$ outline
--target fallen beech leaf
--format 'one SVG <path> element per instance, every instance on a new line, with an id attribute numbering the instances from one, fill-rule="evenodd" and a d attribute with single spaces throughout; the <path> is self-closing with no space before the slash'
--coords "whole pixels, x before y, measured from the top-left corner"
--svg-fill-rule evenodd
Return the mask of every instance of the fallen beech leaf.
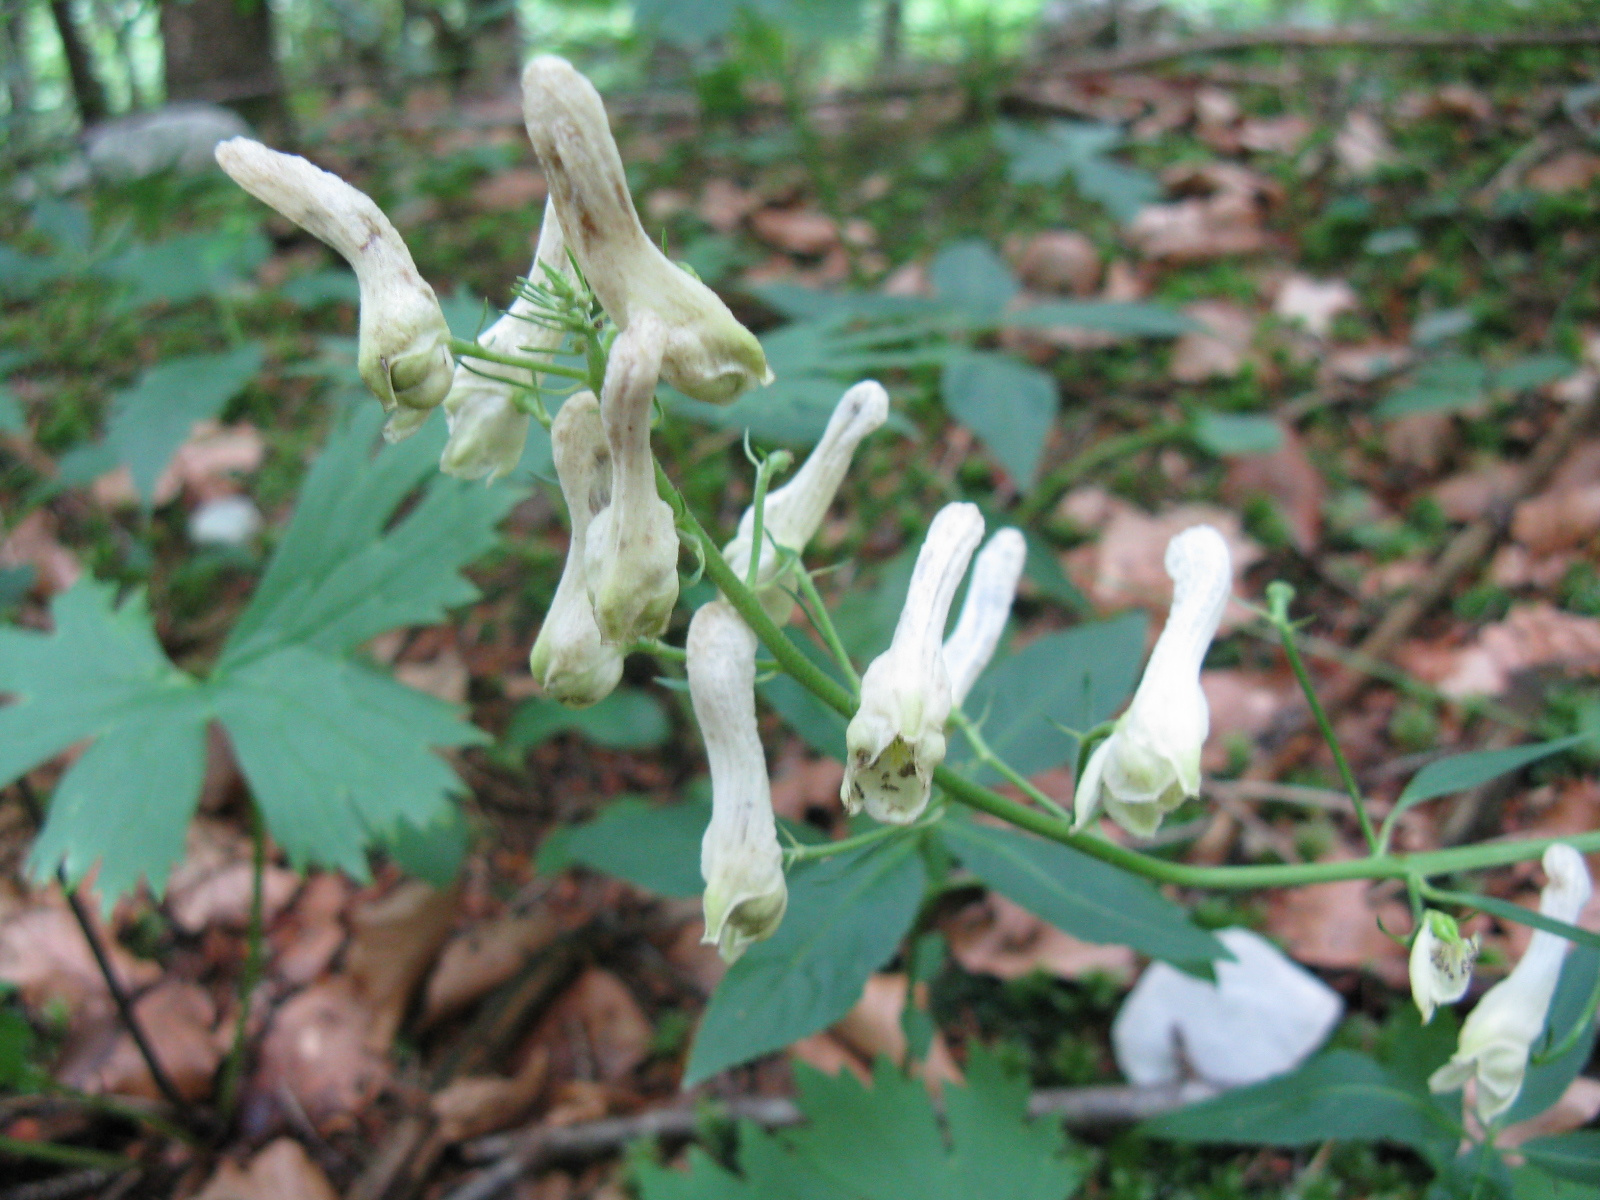
<path id="1" fill-rule="evenodd" d="M 1169 370 L 1170 377 L 1181 383 L 1197 383 L 1216 378 L 1232 378 L 1242 371 L 1248 359 L 1256 328 L 1256 315 L 1227 301 L 1201 301 L 1185 305 L 1184 312 L 1205 327 L 1205 331 L 1194 331 L 1181 335 L 1174 345 Z"/>
<path id="2" fill-rule="evenodd" d="M 269 963 L 272 976 L 290 986 L 303 986 L 318 978 L 328 967 L 344 944 L 346 932 L 342 917 L 351 895 L 352 885 L 337 872 L 321 871 L 310 875 L 291 908 L 274 923 L 268 934 L 272 950 Z"/>
<path id="3" fill-rule="evenodd" d="M 1294 154 L 1310 135 L 1314 127 L 1308 119 L 1294 113 L 1271 118 L 1247 118 L 1238 125 L 1235 135 L 1241 148 L 1258 153 Z"/>
<path id="4" fill-rule="evenodd" d="M 1600 156 L 1588 151 L 1572 150 L 1560 154 L 1542 163 L 1528 171 L 1523 181 L 1525 187 L 1536 192 L 1556 194 L 1587 188 L 1600 174 Z"/>
<path id="5" fill-rule="evenodd" d="M 1229 195 L 1208 199 L 1194 198 L 1173 203 L 1148 205 L 1139 212 L 1127 229 L 1128 238 L 1149 258 L 1185 262 L 1260 252 L 1269 246 L 1270 241 L 1253 204 Z"/>
<path id="6" fill-rule="evenodd" d="M 652 1027 L 625 984 L 612 973 L 597 967 L 590 967 L 558 999 L 528 1039 L 529 1052 L 548 1052 L 551 1076 L 564 1080 L 578 1079 L 614 1083 L 630 1075 L 648 1056 L 653 1037 Z"/>
<path id="7" fill-rule="evenodd" d="M 1380 168 L 1396 161 L 1398 156 L 1381 125 L 1370 113 L 1358 109 L 1350 114 L 1331 144 L 1334 155 L 1345 175 L 1355 178 L 1362 178 L 1372 175 Z"/>
<path id="8" fill-rule="evenodd" d="M 544 1124 L 556 1127 L 570 1126 L 603 1118 L 610 1113 L 612 1094 L 607 1085 L 585 1080 L 569 1080 L 557 1086 L 553 1103 L 543 1119 Z"/>
<path id="9" fill-rule="evenodd" d="M 907 976 L 899 973 L 880 973 L 868 977 L 861 997 L 848 1013 L 830 1028 L 843 1043 L 868 1060 L 884 1057 L 895 1063 L 903 1063 L 909 1046 L 900 1020 L 907 998 Z M 936 1031 L 925 1059 L 917 1065 L 917 1071 L 935 1091 L 945 1083 L 963 1083 L 963 1077 L 951 1055 L 942 1033 Z"/>
<path id="10" fill-rule="evenodd" d="M 718 953 L 715 945 L 706 945 L 703 939 L 704 923 L 697 912 L 677 929 L 665 951 L 665 955 L 674 968 L 699 990 L 702 996 L 709 997 L 726 972 L 727 966 Z"/>
<path id="11" fill-rule="evenodd" d="M 56 524 L 53 515 L 47 509 L 39 508 L 28 514 L 13 526 L 0 545 L 0 568 L 32 566 L 35 573 L 31 591 L 42 600 L 73 586 L 82 574 L 82 567 L 75 555 L 56 540 Z"/>
<path id="12" fill-rule="evenodd" d="M 452 704 L 463 704 L 466 700 L 469 681 L 468 669 L 460 654 L 451 646 L 447 645 L 431 658 L 424 661 L 398 663 L 394 669 L 395 678 L 406 685 Z"/>
<path id="13" fill-rule="evenodd" d="M 865 1064 L 830 1031 L 823 1031 L 809 1036 L 791 1044 L 788 1052 L 792 1058 L 828 1075 L 837 1076 L 841 1070 L 848 1070 L 863 1084 L 871 1084 L 871 1075 Z"/>
<path id="14" fill-rule="evenodd" d="M 798 822 L 804 821 L 811 810 L 820 809 L 830 813 L 837 812 L 839 790 L 843 775 L 843 766 L 834 759 L 810 756 L 796 745 L 794 751 L 785 753 L 774 766 L 771 783 L 771 800 L 774 811 L 779 817 Z"/>
<path id="15" fill-rule="evenodd" d="M 1518 464 L 1498 459 L 1479 467 L 1450 477 L 1434 488 L 1431 494 L 1450 521 L 1466 523 L 1488 514 L 1515 494 L 1522 478 L 1522 469 Z"/>
<path id="16" fill-rule="evenodd" d="M 1072 230 L 1047 230 L 1029 238 L 1021 253 L 1017 266 L 1018 277 L 1025 287 L 1044 292 L 1066 293 L 1082 296 L 1092 294 L 1098 285 L 1101 273 L 1100 256 L 1093 242 L 1087 236 Z"/>
<path id="17" fill-rule="evenodd" d="M 880 286 L 880 293 L 891 296 L 926 296 L 931 294 L 932 288 L 925 263 L 912 261 L 895 268 L 884 280 Z"/>
<path id="18" fill-rule="evenodd" d="M 1379 915 L 1390 930 L 1401 931 L 1409 929 L 1409 915 L 1404 905 L 1394 900 L 1374 908 L 1369 901 L 1370 883 L 1362 879 L 1298 887 L 1279 895 L 1268 913 L 1267 932 L 1282 943 L 1296 961 L 1325 968 L 1373 970 L 1389 983 L 1403 987 L 1407 978 L 1406 948 L 1394 942 L 1377 927 Z"/>
<path id="19" fill-rule="evenodd" d="M 199 420 L 157 479 L 152 498 L 157 507 L 170 502 L 186 489 L 198 500 L 216 499 L 237 492 L 239 486 L 233 473 L 250 473 L 259 468 L 264 456 L 264 442 L 255 427 L 246 423 L 222 428 L 215 420 Z M 109 508 L 128 508 L 140 503 L 129 469 L 122 465 L 96 479 L 90 489 L 97 502 Z"/>
<path id="20" fill-rule="evenodd" d="M 484 179 L 473 190 L 473 200 L 475 207 L 487 212 L 525 212 L 547 195 L 547 182 L 537 169 L 523 167 L 500 171 Z"/>
<path id="21" fill-rule="evenodd" d="M 1415 356 L 1413 350 L 1402 344 L 1368 343 L 1331 349 L 1324 358 L 1320 374 L 1325 383 L 1336 382 L 1363 384 L 1372 383 L 1407 366 Z"/>
<path id="22" fill-rule="evenodd" d="M 725 179 L 711 179 L 702 191 L 698 207 L 699 214 L 716 232 L 731 233 L 759 203 L 757 195 Z"/>
<path id="23" fill-rule="evenodd" d="M 1235 959 L 1215 962 L 1216 983 L 1205 982 L 1162 962 L 1151 964 L 1124 1002 L 1112 1026 L 1112 1042 L 1117 1064 L 1128 1081 L 1145 1087 L 1178 1082 L 1192 1076 L 1222 1088 L 1256 1083 L 1294 1069 L 1326 1039 L 1344 1010 L 1340 996 L 1257 934 L 1239 927 L 1217 932 Z"/>
<path id="24" fill-rule="evenodd" d="M 1203 751 L 1203 766 L 1209 771 L 1221 770 L 1229 765 L 1232 740 L 1242 737 L 1251 743 L 1269 728 L 1274 718 L 1288 705 L 1295 702 L 1297 690 L 1294 684 L 1263 672 L 1232 668 L 1202 671 L 1200 680 L 1209 711 L 1210 729 Z"/>
<path id="25" fill-rule="evenodd" d="M 56 895 L 7 920 L 0 928 L 0 980 L 16 987 L 25 1006 L 38 1013 L 48 1004 L 64 1005 L 75 1027 L 109 1016 L 114 1011 L 110 995 L 84 935 L 63 900 Z M 102 926 L 99 931 L 102 943 L 106 946 L 120 982 L 132 992 L 152 984 L 162 974 L 156 964 L 132 957 Z M 90 903 L 91 918 L 99 926 Z"/>
<path id="26" fill-rule="evenodd" d="M 968 972 L 1010 980 L 1041 970 L 1062 979 L 1075 980 L 1091 973 L 1102 973 L 1124 980 L 1131 977 L 1137 959 L 1131 948 L 1082 942 L 994 892 L 962 908 L 944 922 L 943 929 L 953 957 Z"/>
<path id="27" fill-rule="evenodd" d="M 135 1000 L 134 1011 L 157 1056 L 181 1096 L 196 1101 L 208 1095 L 224 1051 L 215 1030 L 217 1014 L 209 994 L 193 983 L 171 980 L 161 983 Z M 88 1037 L 74 1049 L 58 1070 L 57 1077 L 66 1086 L 93 1094 L 113 1094 L 157 1101 L 163 1099 L 138 1048 L 115 1017 L 107 1017 L 100 1037 Z"/>
<path id="28" fill-rule="evenodd" d="M 1280 423 L 1281 441 L 1277 450 L 1267 454 L 1233 456 L 1229 459 L 1222 487 L 1224 497 L 1232 503 L 1241 504 L 1251 496 L 1264 494 L 1277 500 L 1295 546 L 1305 553 L 1310 553 L 1319 544 L 1327 492 L 1326 480 L 1311 458 L 1304 441 L 1290 424 Z"/>
<path id="29" fill-rule="evenodd" d="M 824 214 L 806 208 L 764 208 L 755 212 L 750 219 L 751 228 L 757 237 L 771 246 L 791 254 L 810 256 L 821 255 L 839 242 L 839 231 L 834 221 Z"/>
<path id="30" fill-rule="evenodd" d="M 290 998 L 274 1015 L 261 1047 L 259 1064 L 252 1087 L 255 1107 L 275 1112 L 282 1103 L 279 1090 L 285 1088 L 313 1126 L 321 1133 L 352 1126 L 360 1112 L 378 1096 L 392 1072 L 387 1057 L 370 1046 L 371 1007 L 358 993 L 350 978 L 338 976 L 313 985 Z"/>
<path id="31" fill-rule="evenodd" d="M 1330 332 L 1334 318 L 1339 314 L 1356 310 L 1360 303 L 1353 288 L 1344 280 L 1321 280 L 1302 274 L 1295 274 L 1288 277 L 1280 287 L 1274 302 L 1274 314 L 1281 318 L 1300 322 L 1313 336 L 1324 337 Z"/>
<path id="32" fill-rule="evenodd" d="M 449 940 L 429 975 L 425 989 L 421 1022 L 424 1027 L 458 1012 L 516 974 L 533 955 L 553 941 L 561 927 L 542 906 L 527 915 L 511 914 L 463 930 Z"/>
<path id="33" fill-rule="evenodd" d="M 1514 606 L 1504 620 L 1483 627 L 1470 645 L 1460 652 L 1449 675 L 1434 681 L 1440 690 L 1453 697 L 1472 694 L 1499 695 L 1507 689 L 1517 673 L 1546 666 L 1559 667 L 1568 672 L 1590 674 L 1600 670 L 1600 620 L 1568 613 L 1542 601 Z"/>
<path id="34" fill-rule="evenodd" d="M 447 1142 L 459 1142 L 503 1129 L 517 1121 L 537 1099 L 547 1077 L 548 1057 L 542 1053 L 531 1054 L 515 1077 L 469 1076 L 455 1080 L 429 1099 L 432 1111 L 440 1123 L 439 1135 Z"/>
<path id="35" fill-rule="evenodd" d="M 193 1200 L 339 1200 L 338 1194 L 320 1167 L 314 1163 L 299 1142 L 282 1136 L 270 1143 L 255 1155 L 246 1169 L 225 1160 Z"/>
<path id="36" fill-rule="evenodd" d="M 1589 486 L 1550 491 L 1522 502 L 1515 510 L 1512 527 L 1513 537 L 1529 552 L 1536 555 L 1583 547 L 1600 533 L 1600 483 Z"/>
<path id="37" fill-rule="evenodd" d="M 211 926 L 243 931 L 248 925 L 251 910 L 254 872 L 251 863 L 241 862 L 228 865 L 198 881 L 178 895 L 169 896 L 169 910 L 175 925 L 193 935 Z M 269 923 L 289 903 L 300 883 L 295 872 L 269 865 L 263 875 L 263 915 Z"/>
<path id="38" fill-rule="evenodd" d="M 1514 1148 L 1536 1138 L 1554 1136 L 1585 1127 L 1600 1114 L 1600 1080 L 1579 1076 L 1571 1082 L 1556 1103 L 1536 1116 L 1505 1127 L 1494 1140 L 1500 1148 Z"/>
<path id="39" fill-rule="evenodd" d="M 459 891 L 454 888 L 442 890 L 408 879 L 381 897 L 361 903 L 351 915 L 352 936 L 344 968 L 361 998 L 370 1007 L 369 1044 L 376 1051 L 386 1051 L 398 1031 L 413 991 L 436 957 L 450 931 L 458 909 Z"/>

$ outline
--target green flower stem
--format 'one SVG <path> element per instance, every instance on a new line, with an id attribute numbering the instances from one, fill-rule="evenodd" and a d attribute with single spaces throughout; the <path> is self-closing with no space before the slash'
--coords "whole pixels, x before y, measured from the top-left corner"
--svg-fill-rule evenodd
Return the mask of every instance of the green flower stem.
<path id="1" fill-rule="evenodd" d="M 628 648 L 628 653 L 647 653 L 669 661 L 683 663 L 687 662 L 687 652 L 682 648 L 673 646 L 659 638 L 647 638 L 635 641 Z"/>
<path id="2" fill-rule="evenodd" d="M 1382 853 L 1388 843 L 1379 839 L 1366 808 L 1365 799 L 1314 687 L 1298 647 L 1295 628 L 1288 615 L 1288 606 L 1293 597 L 1293 589 L 1285 583 L 1275 582 L 1267 587 L 1268 618 L 1279 633 L 1283 649 L 1306 698 L 1313 717 L 1331 752 L 1344 785 L 1352 801 L 1364 839 L 1373 854 Z"/>
<path id="3" fill-rule="evenodd" d="M 476 359 L 524 369 L 535 372 L 559 376 L 587 383 L 591 374 L 586 370 L 522 356 L 505 354 L 485 349 L 479 343 L 465 339 L 451 338 L 449 344 L 451 351 L 459 357 Z"/>
<path id="4" fill-rule="evenodd" d="M 248 930 L 246 958 L 238 987 L 239 1012 L 220 1090 L 220 1110 L 225 1121 L 231 1121 L 236 1107 L 243 1068 L 251 1001 L 262 974 L 264 941 L 264 880 L 267 836 L 259 811 L 250 805 L 253 845 L 251 901 Z"/>
<path id="5" fill-rule="evenodd" d="M 752 524 L 751 553 L 746 575 L 746 586 L 752 590 L 757 587 L 765 533 L 764 522 L 766 497 L 769 490 L 772 477 L 779 471 L 785 469 L 792 461 L 792 456 L 785 452 L 779 452 L 760 459 L 757 466 L 752 503 Z M 746 454 L 750 454 L 748 436 L 746 442 Z M 781 554 L 781 548 L 774 546 L 775 553 Z"/>
<path id="6" fill-rule="evenodd" d="M 860 679 L 811 575 L 803 565 L 799 565 L 794 573 L 805 600 L 809 618 L 847 679 L 853 693 L 859 693 Z"/>
<path id="7" fill-rule="evenodd" d="M 909 834 L 913 831 L 934 824 L 942 813 L 933 813 L 909 825 L 883 825 L 863 833 L 841 839 L 812 844 L 787 846 L 783 851 L 786 864 L 823 859 L 851 851 L 895 837 Z"/>
<path id="8" fill-rule="evenodd" d="M 1551 845 L 1561 841 L 1582 853 L 1600 852 L 1600 830 L 1574 836 L 1511 840 L 1409 854 L 1372 853 L 1368 857 L 1310 863 L 1210 866 L 1174 862 L 1125 847 L 1093 834 L 1073 832 L 1071 822 L 999 794 L 940 765 L 933 780 L 951 799 L 1153 881 L 1181 886 L 1224 890 L 1295 886 L 1358 879 L 1421 879 L 1501 866 L 1537 858 Z M 824 703 L 848 719 L 857 707 L 851 693 L 806 658 L 762 609 L 758 599 L 739 578 L 657 462 L 656 473 L 659 492 L 671 506 L 681 526 L 695 538 L 704 553 L 706 572 L 786 672 Z"/>
<path id="9" fill-rule="evenodd" d="M 952 713 L 952 721 L 964 734 L 980 761 L 990 766 L 1037 804 L 1061 820 L 1071 822 L 1071 815 L 1055 801 L 1014 768 L 994 754 L 975 723 L 971 721 L 961 709 L 957 708 Z"/>
<path id="10" fill-rule="evenodd" d="M 50 1142 L 36 1141 L 0 1136 L 0 1153 L 16 1158 L 27 1158 L 59 1165 L 119 1172 L 128 1170 L 138 1165 L 134 1160 L 123 1156 L 86 1148 Z"/>

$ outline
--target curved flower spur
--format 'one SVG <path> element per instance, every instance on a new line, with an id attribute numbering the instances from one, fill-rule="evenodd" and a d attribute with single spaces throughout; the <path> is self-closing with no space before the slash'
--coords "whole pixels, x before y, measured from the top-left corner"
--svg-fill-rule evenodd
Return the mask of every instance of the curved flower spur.
<path id="1" fill-rule="evenodd" d="M 602 427 L 599 404 L 591 392 L 581 391 L 568 399 L 554 420 L 551 431 L 553 459 L 573 530 L 564 567 L 554 598 L 529 656 L 530 673 L 546 695 L 568 706 L 582 707 L 594 704 L 610 693 L 619 681 L 623 664 L 623 648 L 603 641 L 590 601 L 587 574 L 588 549 L 594 518 L 610 504 L 610 454 Z"/>
<path id="2" fill-rule="evenodd" d="M 1508 1110 L 1521 1092 L 1531 1047 L 1543 1030 L 1570 942 L 1557 934 L 1535 928 L 1525 954 L 1508 976 L 1483 995 L 1462 1025 L 1455 1055 L 1432 1075 L 1428 1085 L 1435 1094 L 1462 1089 L 1469 1080 L 1476 1079 L 1475 1113 L 1487 1125 Z M 1542 862 L 1549 880 L 1541 894 L 1539 911 L 1545 916 L 1570 924 L 1575 923 L 1591 892 L 1591 880 L 1582 856 L 1571 847 L 1557 842 L 1545 851 Z"/>
<path id="3" fill-rule="evenodd" d="M 510 473 L 521 459 L 531 418 L 517 403 L 518 394 L 536 388 L 536 372 L 526 367 L 462 359 L 456 366 L 450 390 L 443 402 L 450 434 L 440 458 L 440 469 L 445 473 L 463 479 L 485 478 L 489 483 Z M 520 353 L 541 354 L 559 349 L 565 331 L 537 320 L 538 307 L 520 291 L 504 314 L 477 338 L 478 345 L 490 352 L 507 355 Z M 563 273 L 567 265 L 561 228 L 553 203 L 547 203 L 528 281 L 537 285 L 547 272 Z"/>
<path id="4" fill-rule="evenodd" d="M 1075 825 L 1085 826 L 1101 805 L 1120 826 L 1141 837 L 1155 834 L 1166 814 L 1199 793 L 1201 749 L 1209 731 L 1209 709 L 1199 680 L 1200 670 L 1231 594 L 1233 574 L 1227 542 L 1214 527 L 1198 524 L 1172 538 L 1165 556 L 1165 567 L 1175 586 L 1168 620 L 1157 641 L 1133 699 L 1109 736 L 1092 752 L 1075 792 Z"/>
<path id="5" fill-rule="evenodd" d="M 886 421 L 889 405 L 888 393 L 878 382 L 868 380 L 853 385 L 839 401 L 820 440 L 790 481 L 767 495 L 763 505 L 763 544 L 754 588 L 767 614 L 780 625 L 787 621 L 793 606 L 787 587 L 798 567 L 797 557 L 817 531 L 840 486 L 859 443 Z M 752 506 L 743 513 L 735 536 L 722 551 L 731 568 L 742 580 L 749 576 L 755 513 Z"/>
<path id="6" fill-rule="evenodd" d="M 841 798 L 847 813 L 865 810 L 876 820 L 897 825 L 914 821 L 928 804 L 933 771 L 943 760 L 946 750 L 945 725 L 955 703 L 941 639 L 954 595 L 983 532 L 984 522 L 976 505 L 956 502 L 941 509 L 932 523 L 916 560 L 907 597 L 889 648 L 869 665 L 862 677 L 859 708 L 846 730 L 847 755 Z"/>
<path id="7" fill-rule="evenodd" d="M 361 377 L 391 415 L 384 432 L 394 442 L 415 432 L 450 390 L 454 364 L 449 350 L 450 332 L 433 290 L 421 277 L 401 236 L 377 205 L 367 195 L 303 158 L 275 151 L 249 138 L 236 137 L 218 143 L 214 151 L 217 163 L 239 186 L 339 252 L 356 272 L 360 292 L 358 367 Z"/>
<path id="8" fill-rule="evenodd" d="M 954 705 L 960 706 L 984 669 L 992 658 L 1009 617 L 1026 559 L 1026 539 L 1018 529 L 1006 527 L 996 532 L 974 559 L 971 578 L 956 626 L 942 648 Z"/>
<path id="9" fill-rule="evenodd" d="M 692 705 L 705 743 L 712 785 L 712 817 L 702 840 L 701 869 L 706 886 L 703 898 L 706 943 L 715 944 L 725 962 L 737 959 L 750 942 L 770 936 L 778 926 L 788 903 L 782 849 L 778 840 L 763 749 L 757 728 L 754 692 L 757 638 L 729 603 L 719 600 L 701 606 L 690 623 L 687 639 L 687 674 Z"/>

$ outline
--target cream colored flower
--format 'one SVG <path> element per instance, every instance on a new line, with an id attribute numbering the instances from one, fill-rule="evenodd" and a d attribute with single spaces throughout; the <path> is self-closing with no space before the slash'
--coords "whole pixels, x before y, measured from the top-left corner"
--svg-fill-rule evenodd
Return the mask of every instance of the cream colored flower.
<path id="1" fill-rule="evenodd" d="M 1201 750 L 1209 729 L 1209 713 L 1198 675 L 1231 593 L 1232 567 L 1226 541 L 1214 527 L 1199 524 L 1180 533 L 1169 544 L 1164 562 L 1175 587 L 1167 623 L 1158 639 L 1134 697 L 1112 733 L 1095 748 L 1078 783 L 1075 799 L 1076 825 L 1083 827 L 1103 803 L 1108 814 L 1127 830 L 1140 836 L 1152 836 L 1167 813 L 1199 792 Z"/>
<path id="2" fill-rule="evenodd" d="M 1535 928 L 1526 953 L 1509 975 L 1483 995 L 1462 1025 L 1456 1054 L 1429 1079 L 1430 1090 L 1439 1093 L 1462 1089 L 1469 1079 L 1476 1079 L 1475 1112 L 1486 1126 L 1508 1110 L 1521 1092 L 1531 1046 L 1543 1031 L 1569 943 L 1559 935 Z M 1540 913 L 1554 919 L 1573 924 L 1590 896 L 1591 880 L 1582 856 L 1570 846 L 1558 843 L 1547 848 L 1542 861 L 1548 880 L 1541 896 Z"/>
<path id="3" fill-rule="evenodd" d="M 884 423 L 888 412 L 888 394 L 876 381 L 864 381 L 849 388 L 836 407 L 820 440 L 791 480 L 768 494 L 763 505 L 763 545 L 756 589 L 765 611 L 780 625 L 786 622 L 793 606 L 789 592 L 795 567 L 781 568 L 783 550 L 798 555 L 818 529 L 829 508 L 861 440 Z M 744 512 L 735 538 L 724 547 L 724 556 L 740 579 L 747 579 L 754 528 L 754 508 Z"/>
<path id="4" fill-rule="evenodd" d="M 1480 944 L 1479 937 L 1463 938 L 1453 918 L 1434 910 L 1426 910 L 1418 927 L 1409 953 L 1409 975 L 1414 1000 L 1420 1010 L 1424 1024 L 1430 1022 L 1436 1006 L 1452 1004 L 1461 999 L 1470 983 Z"/>
<path id="5" fill-rule="evenodd" d="M 545 695 L 573 707 L 592 705 L 610 693 L 619 681 L 623 663 L 622 649 L 603 642 L 591 605 L 587 583 L 586 548 L 591 538 L 595 514 L 605 509 L 610 499 L 610 455 L 602 428 L 598 401 L 586 390 L 570 397 L 556 416 L 551 431 L 553 458 L 573 530 L 563 571 L 556 593 L 530 655 L 530 673 Z"/>
<path id="6" fill-rule="evenodd" d="M 607 642 L 625 645 L 639 638 L 655 636 L 665 630 L 678 594 L 677 562 L 679 545 L 672 509 L 657 493 L 650 432 L 654 390 L 660 367 L 659 321 L 645 313 L 614 341 L 609 357 L 601 403 L 601 416 L 611 456 L 611 502 L 594 520 L 586 550 L 589 593 L 600 632 Z"/>
<path id="7" fill-rule="evenodd" d="M 441 455 L 440 468 L 446 474 L 467 479 L 486 477 L 490 482 L 511 472 L 520 461 L 529 428 L 530 415 L 517 406 L 517 394 L 535 387 L 535 371 L 467 357 L 456 365 L 451 387 L 443 405 L 449 424 L 449 438 Z M 530 320 L 537 308 L 523 295 L 516 296 L 505 314 L 479 336 L 478 345 L 499 354 L 542 353 L 559 349 L 564 333 Z M 545 279 L 545 268 L 560 272 L 566 268 L 563 238 L 553 204 L 547 203 L 529 279 L 535 284 Z"/>
<path id="8" fill-rule="evenodd" d="M 966 596 L 955 628 L 944 644 L 943 653 L 950 681 L 954 704 L 959 707 L 991 659 L 1008 620 L 1026 558 L 1026 540 L 1019 530 L 1007 527 L 996 532 L 975 558 Z"/>
<path id="9" fill-rule="evenodd" d="M 763 749 L 757 729 L 754 690 L 757 638 L 729 604 L 720 600 L 702 606 L 692 619 L 687 638 L 687 672 L 692 704 L 706 747 L 712 786 L 712 816 L 702 842 L 701 869 L 706 885 L 703 900 L 705 930 L 703 941 L 717 946 L 720 956 L 731 964 L 751 942 L 770 936 L 778 927 L 788 903 L 782 850 L 778 840 Z"/>
<path id="10" fill-rule="evenodd" d="M 941 640 L 954 594 L 983 533 L 984 522 L 975 504 L 948 504 L 936 515 L 917 558 L 906 599 L 890 647 L 869 665 L 862 678 L 860 704 L 846 731 L 847 755 L 841 798 L 848 813 L 864 809 L 877 820 L 901 825 L 916 820 L 928 803 L 933 770 L 943 761 L 946 749 L 944 728 L 954 703 Z"/>
<path id="11" fill-rule="evenodd" d="M 679 391 L 699 400 L 726 404 L 752 385 L 770 383 L 772 376 L 758 340 L 736 320 L 716 293 L 667 258 L 643 231 L 627 187 L 623 166 L 598 92 L 567 60 L 545 54 L 530 61 L 522 77 L 524 113 L 528 133 L 545 174 L 569 246 L 594 295 L 619 330 L 629 331 L 642 314 L 653 314 L 660 323 L 662 376 Z"/>
<path id="12" fill-rule="evenodd" d="M 453 369 L 448 328 L 433 290 L 421 277 L 402 238 L 385 215 L 367 195 L 301 157 L 278 152 L 250 139 L 239 137 L 220 142 L 214 151 L 217 162 L 241 187 L 339 252 L 356 272 L 360 293 L 358 368 L 363 380 L 392 415 L 385 435 L 394 441 L 413 432 L 449 392 Z"/>

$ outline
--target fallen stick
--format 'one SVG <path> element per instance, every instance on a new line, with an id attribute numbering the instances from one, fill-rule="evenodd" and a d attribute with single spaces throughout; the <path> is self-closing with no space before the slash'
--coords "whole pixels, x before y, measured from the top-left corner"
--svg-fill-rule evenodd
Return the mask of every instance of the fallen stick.
<path id="1" fill-rule="evenodd" d="M 462 1147 L 463 1156 L 470 1161 L 493 1163 L 445 1196 L 443 1200 L 491 1200 L 527 1174 L 553 1163 L 591 1159 L 615 1152 L 636 1139 L 659 1138 L 680 1141 L 691 1140 L 703 1127 L 709 1111 L 703 1106 L 674 1105 L 628 1117 L 609 1118 L 563 1127 L 533 1127 L 517 1132 L 483 1137 Z M 1029 1114 L 1033 1117 L 1058 1116 L 1072 1129 L 1091 1129 L 1134 1123 L 1215 1095 L 1217 1090 L 1199 1081 L 1156 1088 L 1116 1085 L 1040 1090 L 1030 1097 Z M 768 1130 L 798 1125 L 805 1118 L 793 1101 L 782 1097 L 744 1097 L 731 1100 L 710 1111 L 725 1121 L 751 1121 Z"/>

